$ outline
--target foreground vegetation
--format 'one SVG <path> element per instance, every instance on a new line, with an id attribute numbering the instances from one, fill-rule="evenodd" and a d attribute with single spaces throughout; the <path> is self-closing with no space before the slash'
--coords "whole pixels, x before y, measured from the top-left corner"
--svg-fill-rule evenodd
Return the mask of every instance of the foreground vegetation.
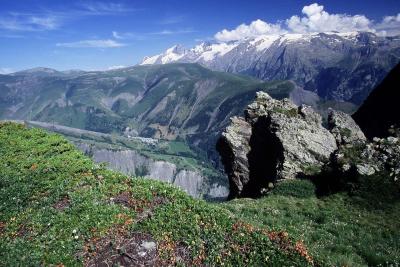
<path id="1" fill-rule="evenodd" d="M 398 266 L 400 262 L 399 202 L 397 197 L 386 198 L 392 191 L 385 190 L 385 184 L 376 179 L 350 194 L 338 193 L 323 197 L 316 197 L 314 185 L 308 181 L 291 181 L 279 183 L 270 194 L 258 200 L 244 199 L 235 200 L 221 204 L 212 204 L 191 198 L 181 191 L 167 184 L 140 178 L 133 178 L 107 170 L 103 166 L 95 164 L 59 135 L 49 134 L 39 129 L 27 129 L 22 125 L 6 123 L 0 125 L 0 266 L 92 266 L 102 263 L 130 266 L 146 263 L 151 265 L 206 266 L 375 266 Z M 147 251 L 146 257 L 131 257 L 140 244 L 156 243 L 156 250 Z"/>
<path id="2" fill-rule="evenodd" d="M 323 266 L 398 266 L 400 262 L 400 202 L 386 195 L 384 189 L 375 183 L 380 183 L 377 177 L 373 177 L 374 181 L 368 181 L 369 185 L 375 185 L 374 192 L 366 192 L 362 187 L 358 192 L 354 192 L 351 196 L 347 193 L 339 193 L 317 198 L 315 194 L 315 187 L 311 182 L 303 180 L 282 182 L 266 197 L 257 200 L 245 199 L 240 199 L 228 202 L 223 206 L 239 216 L 243 220 L 252 224 L 266 226 L 275 231 L 286 231 L 297 240 L 302 240 L 315 260 Z"/>
<path id="3" fill-rule="evenodd" d="M 169 185 L 154 181 L 128 177 L 105 169 L 101 166 L 97 166 L 59 135 L 49 134 L 39 129 L 27 129 L 22 125 L 6 123 L 0 125 L 0 266 L 44 266 L 55 265 L 76 266 L 83 265 L 90 266 L 105 262 L 110 265 L 123 263 L 133 266 L 143 263 L 151 263 L 157 265 L 223 265 L 227 266 L 250 265 L 256 266 L 269 265 L 290 265 L 303 266 L 310 265 L 314 262 L 302 242 L 294 240 L 285 232 L 275 232 L 263 227 L 256 227 L 240 220 L 227 210 L 200 200 L 194 200 L 181 191 Z M 150 244 L 152 239 L 157 245 L 156 253 L 148 250 L 147 257 L 130 257 L 139 244 Z"/>

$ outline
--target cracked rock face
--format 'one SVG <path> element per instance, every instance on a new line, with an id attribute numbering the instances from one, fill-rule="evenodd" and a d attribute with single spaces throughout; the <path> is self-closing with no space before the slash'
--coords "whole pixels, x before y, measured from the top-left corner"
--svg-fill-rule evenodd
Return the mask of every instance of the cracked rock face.
<path id="1" fill-rule="evenodd" d="M 233 196 L 240 195 L 244 187 L 249 181 L 249 163 L 247 157 L 250 151 L 250 138 L 252 134 L 252 129 L 250 124 L 240 117 L 231 117 L 231 123 L 225 130 L 217 143 L 217 149 L 221 156 L 221 159 L 229 178 L 230 188 L 230 195 Z"/>
<path id="2" fill-rule="evenodd" d="M 350 115 L 343 112 L 337 111 L 330 109 L 328 117 L 328 128 L 335 138 L 338 145 L 344 145 L 354 143 L 362 142 L 366 142 L 366 138 L 363 132 Z"/>
<path id="3" fill-rule="evenodd" d="M 320 115 L 307 106 L 297 106 L 287 99 L 277 101 L 264 92 L 259 92 L 256 99 L 245 111 L 245 118 L 234 118 L 222 135 L 218 143 L 217 148 L 229 178 L 231 191 L 230 197 L 247 196 L 258 196 L 268 187 L 268 183 L 283 179 L 292 179 L 313 172 L 318 172 L 325 163 L 329 161 L 329 157 L 337 148 L 336 141 L 333 135 L 322 126 Z"/>

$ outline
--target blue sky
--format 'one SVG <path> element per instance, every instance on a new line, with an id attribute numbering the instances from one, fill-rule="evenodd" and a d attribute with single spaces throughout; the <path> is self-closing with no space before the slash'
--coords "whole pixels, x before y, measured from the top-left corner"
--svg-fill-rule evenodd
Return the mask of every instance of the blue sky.
<path id="1" fill-rule="evenodd" d="M 145 56 L 156 54 L 177 43 L 190 47 L 203 40 L 211 40 L 226 41 L 240 39 L 248 32 L 254 32 L 254 27 L 264 33 L 277 26 L 279 31 L 317 31 L 326 27 L 338 27 L 347 23 L 353 25 L 356 20 L 358 27 L 379 31 L 383 29 L 400 30 L 400 0 L 366 0 L 362 1 L 350 0 L 339 0 L 319 1 L 313 6 L 314 1 L 287 0 L 273 1 L 232 1 L 219 0 L 183 1 L 172 0 L 148 1 L 62 1 L 56 0 L 40 1 L 29 0 L 19 1 L 1 0 L 0 5 L 0 73 L 20 70 L 39 66 L 54 68 L 59 70 L 74 69 L 106 69 L 113 66 L 128 66 L 136 64 Z M 314 26 L 310 16 L 324 13 L 329 19 Z M 288 24 L 288 20 L 294 15 L 298 17 L 291 20 L 295 24 Z M 264 24 L 251 24 L 259 18 Z M 236 29 L 242 23 L 244 27 Z M 306 11 L 304 6 L 310 6 Z"/>

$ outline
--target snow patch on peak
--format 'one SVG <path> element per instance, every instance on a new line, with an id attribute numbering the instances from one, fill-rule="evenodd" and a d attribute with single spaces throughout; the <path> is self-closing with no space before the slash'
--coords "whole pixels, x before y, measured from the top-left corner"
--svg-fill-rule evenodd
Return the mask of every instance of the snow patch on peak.
<path id="1" fill-rule="evenodd" d="M 236 47 L 239 44 L 233 43 L 223 43 L 209 44 L 207 47 L 204 43 L 200 45 L 195 47 L 193 51 L 197 51 L 197 53 L 201 51 L 202 48 L 202 52 L 200 56 L 197 60 L 211 61 L 212 60 L 216 57 L 225 55 L 227 53 Z"/>
<path id="2" fill-rule="evenodd" d="M 185 48 L 182 46 L 178 44 L 179 45 L 175 45 L 170 48 L 166 50 L 165 54 L 184 54 L 185 52 Z"/>
<path id="3" fill-rule="evenodd" d="M 165 64 L 177 61 L 178 60 L 184 56 L 184 54 L 169 53 L 169 54 L 164 55 L 161 59 L 161 63 L 164 64 Z"/>
<path id="4" fill-rule="evenodd" d="M 187 51 L 183 46 L 179 45 L 174 45 L 166 50 L 163 54 L 159 54 L 154 56 L 149 57 L 145 57 L 140 64 L 141 65 L 161 64 L 165 64 L 169 63 L 174 62 L 180 59 L 185 55 Z"/>
<path id="5" fill-rule="evenodd" d="M 300 40 L 303 41 L 310 41 L 312 38 L 313 37 L 317 35 L 316 33 L 299 34 L 297 33 L 289 33 L 291 34 L 286 34 L 282 36 L 280 40 L 282 42 L 280 43 L 287 42 L 295 42 Z"/>
<path id="6" fill-rule="evenodd" d="M 257 51 L 262 51 L 268 49 L 275 41 L 279 39 L 280 36 L 278 35 L 263 35 L 254 39 L 249 42 L 253 47 L 254 45 Z"/>
<path id="7" fill-rule="evenodd" d="M 180 59 L 186 54 L 186 50 L 181 46 L 180 45 L 176 45 L 166 50 L 166 52 L 162 55 L 161 59 L 161 63 L 164 64 L 174 62 Z"/>
<path id="8" fill-rule="evenodd" d="M 250 37 L 236 41 L 224 42 L 204 42 L 197 45 L 190 49 L 186 49 L 180 45 L 176 45 L 168 49 L 163 53 L 155 56 L 143 58 L 141 65 L 150 64 L 165 64 L 175 62 L 199 63 L 207 65 L 214 65 L 213 61 L 217 61 L 221 60 L 224 62 L 229 60 L 234 57 L 255 58 L 275 47 L 289 45 L 303 45 L 311 44 L 314 40 L 318 39 L 329 44 L 339 43 L 348 40 L 352 42 L 357 42 L 360 37 L 361 33 L 356 31 L 339 33 L 334 31 L 328 32 L 296 33 L 265 34 L 254 37 Z M 224 55 L 231 55 L 225 60 Z"/>
<path id="9" fill-rule="evenodd" d="M 353 40 L 359 36 L 359 32 L 358 32 L 352 31 L 354 32 L 349 32 L 337 33 L 333 33 L 343 38 L 347 39 L 351 39 Z"/>
<path id="10" fill-rule="evenodd" d="M 156 56 L 147 57 L 149 56 L 144 57 L 144 58 L 140 64 L 141 65 L 149 65 L 156 64 L 157 61 L 161 55 L 154 55 Z"/>
<path id="11" fill-rule="evenodd" d="M 203 42 L 197 45 L 189 51 L 191 51 L 191 52 L 196 54 L 200 54 L 206 51 L 207 51 L 207 50 L 211 45 L 211 43 L 207 42 Z"/>

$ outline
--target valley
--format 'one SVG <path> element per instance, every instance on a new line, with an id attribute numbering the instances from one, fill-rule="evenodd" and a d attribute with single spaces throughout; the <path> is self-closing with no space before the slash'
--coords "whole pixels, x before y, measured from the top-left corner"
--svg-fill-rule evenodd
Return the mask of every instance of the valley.
<path id="1" fill-rule="evenodd" d="M 185 191 L 190 195 L 197 198 L 204 198 L 208 200 L 221 200 L 226 199 L 229 191 L 228 182 L 225 176 L 208 163 L 206 158 L 201 159 L 199 155 L 192 151 L 184 142 L 178 141 L 170 141 L 147 138 L 121 136 L 114 134 L 108 134 L 78 129 L 55 124 L 32 121 L 16 121 L 29 127 L 41 128 L 53 132 L 61 134 L 69 140 L 80 150 L 90 157 L 96 162 L 105 164 L 110 169 L 121 172 L 127 175 L 150 178 L 170 183 L 180 188 Z"/>

